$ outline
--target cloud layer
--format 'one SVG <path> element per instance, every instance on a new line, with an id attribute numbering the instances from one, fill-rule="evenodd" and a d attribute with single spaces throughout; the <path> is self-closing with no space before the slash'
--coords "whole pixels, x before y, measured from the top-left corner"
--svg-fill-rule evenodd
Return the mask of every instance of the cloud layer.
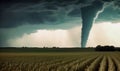
<path id="1" fill-rule="evenodd" d="M 91 5 L 92 3 L 93 2 L 97 0 L 39 0 L 41 1 L 37 0 L 9 0 L 10 1 L 6 0 L 2 0 L 0 3 L 0 28 L 11 28 L 20 26 L 25 25 L 26 25 L 26 23 L 34 25 L 35 24 L 47 24 L 51 25 L 51 23 L 55 25 L 57 24 L 61 24 L 61 22 L 63 22 L 71 20 L 77 17 L 81 18 L 81 12 L 80 8 Z M 113 2 L 110 0 L 102 0 L 105 2 Z M 116 1 L 118 0 L 114 0 Z"/>
<path id="2" fill-rule="evenodd" d="M 60 30 L 62 29 L 56 30 L 39 30 L 33 33 L 29 34 L 25 34 L 22 36 L 18 38 L 8 40 L 9 45 L 12 46 L 28 46 L 33 47 L 31 46 L 37 47 L 41 47 L 46 46 L 51 47 L 55 46 L 62 47 L 79 47 L 80 45 L 80 40 L 78 39 L 81 39 L 80 36 L 81 31 L 80 30 L 81 26 L 79 26 L 66 30 Z M 119 30 L 120 32 L 120 27 L 119 29 L 120 23 L 105 22 L 101 22 L 101 23 L 94 24 L 90 34 L 89 39 L 87 45 L 89 47 L 94 47 L 98 45 L 109 45 L 120 46 L 119 42 L 120 40 L 120 39 L 118 39 L 120 35 Z M 116 32 L 118 33 L 115 33 Z"/>
<path id="3" fill-rule="evenodd" d="M 91 5 L 94 0 L 0 0 L 0 46 L 9 46 L 9 44 L 7 42 L 8 40 L 18 38 L 24 35 L 25 34 L 31 34 L 37 31 L 38 30 L 56 30 L 60 29 L 63 30 L 67 30 L 73 28 L 73 27 L 81 25 L 81 8 Z M 101 1 L 106 2 L 106 5 L 110 4 L 111 1 L 111 6 L 107 7 L 103 13 L 101 13 L 96 22 L 110 21 L 111 22 L 120 22 L 119 20 L 120 16 L 119 11 L 118 9 L 113 9 L 113 7 L 116 8 L 113 5 L 114 2 L 118 3 L 116 4 L 118 7 L 119 3 L 119 0 L 113 0 L 115 1 L 109 0 L 103 0 Z"/>

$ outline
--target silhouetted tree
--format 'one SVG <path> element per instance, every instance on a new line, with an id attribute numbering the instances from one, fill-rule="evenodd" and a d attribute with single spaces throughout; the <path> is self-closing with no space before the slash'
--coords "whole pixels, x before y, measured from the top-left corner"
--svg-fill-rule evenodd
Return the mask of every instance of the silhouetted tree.
<path id="1" fill-rule="evenodd" d="M 113 46 L 103 46 L 100 45 L 96 46 L 95 50 L 98 51 L 115 51 L 115 47 Z"/>
<path id="2" fill-rule="evenodd" d="M 54 47 L 56 46 L 52 47 L 53 48 L 60 48 L 58 47 Z"/>

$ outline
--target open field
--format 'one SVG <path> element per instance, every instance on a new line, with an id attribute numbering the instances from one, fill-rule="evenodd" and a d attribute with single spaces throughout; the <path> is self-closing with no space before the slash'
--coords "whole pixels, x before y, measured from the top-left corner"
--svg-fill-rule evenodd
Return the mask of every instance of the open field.
<path id="1" fill-rule="evenodd" d="M 9 48 L 0 48 L 0 52 L 14 52 L 19 53 L 24 52 L 24 53 L 28 52 L 27 53 L 29 52 L 32 53 L 30 52 L 35 53 L 48 52 L 91 52 L 92 50 L 92 52 L 96 50 L 93 48 L 13 48 L 9 47 L 11 48 L 7 47 Z"/>
<path id="2" fill-rule="evenodd" d="M 66 52 L 68 53 L 64 52 L 53 52 L 45 53 L 47 52 L 35 53 L 31 52 L 27 53 L 18 53 L 14 52 L 14 53 L 1 52 L 0 55 L 0 71 L 120 71 L 120 52 Z"/>

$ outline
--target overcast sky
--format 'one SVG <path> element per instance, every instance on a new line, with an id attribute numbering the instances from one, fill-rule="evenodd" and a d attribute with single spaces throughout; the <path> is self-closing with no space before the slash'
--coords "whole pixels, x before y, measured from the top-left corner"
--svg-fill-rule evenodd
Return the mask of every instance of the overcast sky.
<path id="1" fill-rule="evenodd" d="M 35 47 L 41 47 L 45 46 L 50 47 L 56 46 L 61 47 L 80 47 L 81 45 L 81 33 L 82 23 L 81 12 L 81 8 L 91 5 L 95 0 L 70 0 L 25 0 L 27 1 L 21 0 L 17 0 L 19 1 L 13 0 L 4 0 L 0 2 L 0 46 L 3 47 L 9 46 L 20 47 L 24 46 Z M 102 1 L 105 2 L 104 8 L 105 7 L 103 12 L 101 13 L 100 13 L 92 27 L 90 34 L 88 38 L 87 46 L 89 47 L 93 47 L 97 45 L 109 45 L 120 46 L 120 37 L 119 39 L 120 33 L 120 10 L 116 7 L 113 4 L 114 0 L 113 2 L 108 2 L 111 0 L 104 0 Z"/>

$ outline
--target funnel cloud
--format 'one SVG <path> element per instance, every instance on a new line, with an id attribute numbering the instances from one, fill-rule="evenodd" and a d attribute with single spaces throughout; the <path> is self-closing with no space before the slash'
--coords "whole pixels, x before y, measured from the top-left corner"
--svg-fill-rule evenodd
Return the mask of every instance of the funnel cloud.
<path id="1" fill-rule="evenodd" d="M 81 47 L 83 47 L 83 49 L 86 45 L 88 38 L 92 25 L 94 22 L 96 18 L 100 12 L 101 11 L 102 11 L 104 7 L 103 8 L 104 3 L 101 1 L 95 1 L 91 4 L 93 5 L 91 5 L 81 8 L 82 20 L 82 29 L 81 42 Z"/>
<path id="2" fill-rule="evenodd" d="M 8 40 L 15 39 L 17 39 L 23 36 L 25 35 L 23 34 L 28 34 L 28 35 L 32 34 L 38 30 L 42 30 L 41 31 L 45 30 L 49 31 L 62 30 L 68 30 L 75 27 L 80 26 L 83 28 L 81 29 L 82 28 L 77 29 L 81 32 L 75 31 L 73 32 L 75 33 L 70 34 L 72 41 L 73 42 L 77 45 L 75 46 L 80 46 L 84 47 L 89 45 L 89 41 L 88 43 L 87 41 L 89 36 L 89 40 L 90 42 L 91 36 L 90 37 L 89 35 L 92 25 L 95 20 L 95 23 L 106 22 L 120 22 L 120 0 L 0 0 L 0 47 L 5 47 L 10 46 L 9 42 L 12 43 Z M 79 39 L 78 37 L 76 42 L 75 39 L 77 38 L 71 35 L 79 34 Z M 45 41 L 43 40 L 40 40 L 43 41 L 38 44 L 41 45 L 43 44 L 41 43 Z M 67 44 L 67 46 L 69 46 L 74 43 L 70 43 L 72 44 Z M 51 41 L 52 46 L 54 46 L 52 42 Z M 51 34 L 54 35 L 55 35 L 55 33 Z M 39 38 L 41 39 L 41 37 L 37 37 Z M 49 40 L 45 42 L 49 42 Z M 102 12 L 100 15 L 99 14 L 101 12 Z M 38 39 L 34 40 L 36 41 Z M 46 38 L 48 37 L 43 37 Z M 105 6 L 105 10 L 104 8 Z M 99 17 L 97 16 L 99 15 Z M 80 36 L 81 34 L 81 38 Z M 33 37 L 35 37 L 34 35 Z M 53 38 L 52 40 L 54 40 Z M 64 39 L 63 41 L 65 41 Z M 94 41 L 93 39 L 92 41 Z M 30 42 L 32 43 L 34 42 Z M 91 42 L 90 44 L 92 44 Z M 98 44 L 100 44 L 99 42 Z M 23 46 L 22 44 L 21 46 Z M 32 44 L 31 46 L 33 46 Z M 25 40 L 24 41 L 25 43 Z M 34 43 L 36 44 L 35 42 Z"/>

